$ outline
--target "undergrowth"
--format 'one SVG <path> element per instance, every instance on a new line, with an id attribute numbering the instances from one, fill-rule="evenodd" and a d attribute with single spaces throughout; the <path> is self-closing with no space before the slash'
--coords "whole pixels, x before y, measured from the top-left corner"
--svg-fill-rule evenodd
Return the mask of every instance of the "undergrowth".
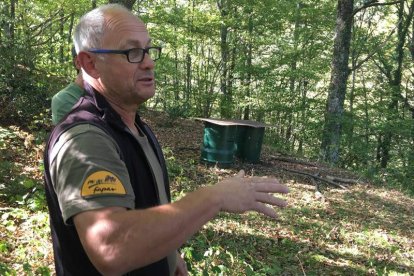
<path id="1" fill-rule="evenodd" d="M 414 199 L 394 189 L 363 184 L 354 185 L 348 190 L 341 190 L 325 187 L 321 194 L 309 183 L 277 170 L 262 165 L 251 166 L 238 162 L 228 170 L 199 163 L 197 154 L 183 158 L 173 147 L 165 147 L 164 151 L 169 169 L 173 199 L 177 200 L 186 194 L 204 185 L 211 185 L 223 178 L 234 174 L 240 169 L 245 169 L 249 174 L 273 176 L 278 178 L 292 190 L 286 197 L 290 207 L 279 211 L 279 220 L 272 220 L 255 213 L 236 215 L 223 213 L 205 225 L 179 249 L 188 266 L 191 275 L 414 275 L 414 228 L 412 223 Z M 54 275 L 54 270 L 47 211 L 42 184 L 42 163 L 37 151 L 42 145 L 36 142 L 36 135 L 12 127 L 0 129 L 0 275 Z"/>

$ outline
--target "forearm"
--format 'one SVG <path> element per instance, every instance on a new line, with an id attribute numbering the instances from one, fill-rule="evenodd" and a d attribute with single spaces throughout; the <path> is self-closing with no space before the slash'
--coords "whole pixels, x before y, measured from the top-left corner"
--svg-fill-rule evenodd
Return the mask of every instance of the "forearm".
<path id="1" fill-rule="evenodd" d="M 142 210 L 108 212 L 94 218 L 96 222 L 93 227 L 83 228 L 77 222 L 78 215 L 74 220 L 82 238 L 82 242 L 92 262 L 103 274 L 121 274 L 157 261 L 163 258 L 180 246 L 204 224 L 216 215 L 220 209 L 220 196 L 213 187 L 206 187 L 189 194 L 175 203 Z"/>
<path id="2" fill-rule="evenodd" d="M 215 191 L 214 187 L 206 187 L 191 193 L 175 203 L 160 206 L 142 211 L 132 211 L 140 216 L 131 228 L 131 232 L 127 235 L 135 237 L 131 240 L 137 240 L 142 239 L 140 243 L 140 249 L 146 260 L 144 265 L 149 264 L 164 257 L 179 247 L 204 225 L 207 222 L 217 215 L 220 209 L 218 195 Z M 131 250 L 137 247 L 127 242 L 126 247 L 131 246 Z M 138 236 L 136 230 L 141 230 L 143 235 Z M 138 221 L 144 221 L 143 225 Z"/>
<path id="3" fill-rule="evenodd" d="M 271 206 L 285 207 L 287 203 L 283 200 L 270 195 L 276 193 L 287 193 L 289 188 L 278 183 L 275 179 L 254 177 L 245 178 L 242 170 L 237 176 L 223 180 L 213 186 L 202 188 L 189 194 L 177 202 L 143 210 L 128 211 L 119 207 L 109 208 L 81 213 L 74 217 L 76 228 L 83 245 L 91 261 L 102 274 L 109 275 L 121 274 L 139 268 L 157 261 L 171 253 L 180 246 L 204 224 L 215 216 L 220 211 L 235 213 L 242 213 L 248 211 L 256 211 L 277 219 L 277 214 Z"/>

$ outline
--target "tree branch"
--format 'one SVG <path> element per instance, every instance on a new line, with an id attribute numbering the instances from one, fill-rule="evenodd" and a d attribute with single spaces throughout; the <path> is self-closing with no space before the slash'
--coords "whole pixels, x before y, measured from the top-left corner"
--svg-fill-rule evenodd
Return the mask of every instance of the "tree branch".
<path id="1" fill-rule="evenodd" d="M 311 162 L 304 161 L 293 158 L 288 157 L 276 156 L 271 155 L 270 158 L 274 160 L 277 160 L 285 162 L 294 163 L 304 165 L 315 167 L 317 167 L 317 165 Z"/>
<path id="2" fill-rule="evenodd" d="M 42 28 L 47 24 L 49 24 L 49 22 L 56 20 L 55 16 L 57 16 L 62 10 L 63 9 L 59 9 L 47 19 L 41 23 L 37 25 L 30 27 L 27 28 L 30 29 L 30 32 L 33 33 L 36 31 L 38 30 L 36 29 Z"/>
<path id="3" fill-rule="evenodd" d="M 331 181 L 335 181 L 349 184 L 357 184 L 358 182 L 358 180 L 354 179 L 341 178 L 339 177 L 327 175 L 326 178 Z"/>
<path id="4" fill-rule="evenodd" d="M 350 67 L 350 72 L 351 72 L 358 69 L 367 61 L 379 51 L 379 49 L 382 49 L 386 42 L 390 39 L 392 35 L 395 31 L 397 27 L 397 25 L 396 25 L 385 40 L 372 52 L 365 58 L 358 63 L 354 66 L 351 69 Z"/>
<path id="5" fill-rule="evenodd" d="M 409 102 L 407 98 L 400 94 L 399 95 L 400 99 L 404 102 L 405 107 L 406 107 L 412 112 L 414 112 L 414 106 L 412 106 Z"/>
<path id="6" fill-rule="evenodd" d="M 410 23 L 412 19 L 414 11 L 414 0 L 413 2 L 412 0 L 411 5 L 409 8 L 409 14 L 407 16 L 406 24 L 403 29 L 402 32 L 402 36 L 405 37 L 407 33 L 410 26 Z"/>
<path id="7" fill-rule="evenodd" d="M 42 23 L 38 25 L 31 31 L 32 35 L 31 35 L 30 39 L 33 39 L 38 36 L 48 27 L 54 22 L 59 20 L 63 20 L 65 21 L 72 15 L 71 14 L 61 17 L 54 18 L 52 17 Z M 35 34 L 34 31 L 37 30 L 37 31 Z M 60 11 L 61 10 L 57 11 L 60 12 Z"/>
<path id="8" fill-rule="evenodd" d="M 346 186 L 339 184 L 327 179 L 308 173 L 301 171 L 294 170 L 276 166 L 277 168 L 293 173 L 308 176 L 320 181 L 324 182 L 341 189 L 348 190 L 348 189 Z"/>
<path id="9" fill-rule="evenodd" d="M 375 59 L 373 60 L 375 65 L 376 65 L 379 70 L 387 77 L 389 81 L 392 81 L 391 69 L 389 65 L 387 64 L 386 64 L 385 60 L 383 60 L 380 56 L 379 61 L 382 63 L 382 67 L 381 65 L 377 63 Z"/>
<path id="10" fill-rule="evenodd" d="M 353 16 L 354 16 L 359 12 L 367 8 L 375 6 L 382 6 L 398 4 L 403 2 L 403 0 L 401 0 L 385 3 L 379 3 L 378 0 L 372 0 L 357 8 L 353 11 Z"/>

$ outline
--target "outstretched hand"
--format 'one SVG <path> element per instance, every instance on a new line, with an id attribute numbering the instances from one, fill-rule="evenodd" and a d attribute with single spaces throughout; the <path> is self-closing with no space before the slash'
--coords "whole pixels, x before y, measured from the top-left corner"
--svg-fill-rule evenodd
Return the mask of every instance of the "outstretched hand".
<path id="1" fill-rule="evenodd" d="M 276 206 L 282 208 L 286 206 L 287 202 L 272 195 L 274 193 L 278 193 L 285 194 L 289 192 L 288 188 L 284 185 L 280 184 L 278 180 L 274 178 L 254 177 L 245 177 L 245 173 L 242 169 L 236 176 L 225 179 L 216 184 L 214 187 L 217 191 L 221 199 L 221 210 L 224 211 L 234 213 L 243 213 L 247 211 L 256 211 L 273 218 L 277 218 L 276 211 L 268 205 Z"/>

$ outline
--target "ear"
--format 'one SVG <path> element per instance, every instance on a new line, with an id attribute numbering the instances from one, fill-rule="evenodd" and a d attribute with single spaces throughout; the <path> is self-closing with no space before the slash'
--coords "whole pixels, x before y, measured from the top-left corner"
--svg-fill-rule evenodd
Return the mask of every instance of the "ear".
<path id="1" fill-rule="evenodd" d="M 87 74 L 92 77 L 96 79 L 99 78 L 99 73 L 96 68 L 95 63 L 96 65 L 96 57 L 93 55 L 87 52 L 82 51 L 80 52 L 79 52 L 76 60 L 77 62 L 84 71 Z"/>
<path id="2" fill-rule="evenodd" d="M 79 71 L 81 70 L 81 66 L 79 60 L 78 61 L 78 56 L 76 56 L 75 58 L 74 56 L 73 63 L 74 65 L 77 70 Z"/>

